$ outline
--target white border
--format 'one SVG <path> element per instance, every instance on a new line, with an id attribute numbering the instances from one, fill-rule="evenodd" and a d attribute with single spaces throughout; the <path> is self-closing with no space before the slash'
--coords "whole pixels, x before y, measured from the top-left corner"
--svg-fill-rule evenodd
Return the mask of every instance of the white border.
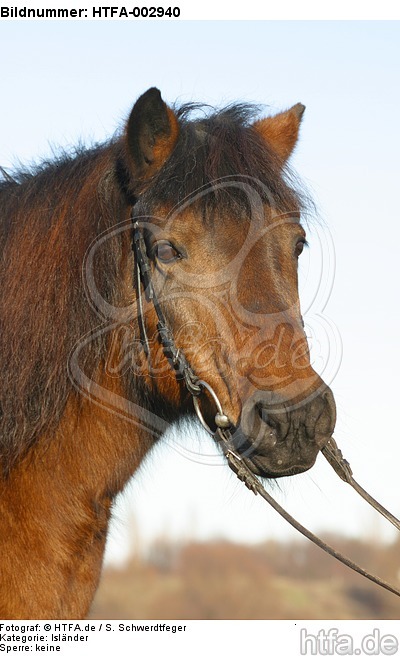
<path id="1" fill-rule="evenodd" d="M 111 1 L 107 3 L 103 0 L 96 3 L 88 3 L 83 0 L 22 0 L 6 2 L 2 0 L 1 6 L 20 10 L 24 8 L 41 9 L 63 8 L 68 9 L 85 9 L 84 17 L 63 19 L 68 22 L 79 20 L 83 21 L 96 20 L 129 21 L 133 23 L 139 20 L 174 22 L 178 20 L 208 20 L 219 21 L 232 20 L 237 21 L 260 20 L 400 20 L 400 4 L 390 0 L 382 0 L 378 2 L 354 0 L 338 0 L 334 2 L 322 2 L 318 0 L 287 0 L 273 3 L 257 0 L 246 0 L 246 2 L 229 2 L 225 0 L 204 0 L 197 2 L 190 0 L 158 0 L 154 2 L 146 0 L 128 0 L 124 3 Z M 164 7 L 180 7 L 180 18 L 159 18 L 147 19 L 128 17 L 119 14 L 125 10 L 130 11 L 134 7 Z M 13 17 L 7 18 L 3 16 L 0 21 L 17 20 L 25 21 L 42 20 L 63 20 L 51 18 L 33 18 Z M 108 11 L 103 11 L 101 16 L 92 14 L 94 9 L 98 9 L 108 7 Z M 111 12 L 111 7 L 116 10 Z"/>

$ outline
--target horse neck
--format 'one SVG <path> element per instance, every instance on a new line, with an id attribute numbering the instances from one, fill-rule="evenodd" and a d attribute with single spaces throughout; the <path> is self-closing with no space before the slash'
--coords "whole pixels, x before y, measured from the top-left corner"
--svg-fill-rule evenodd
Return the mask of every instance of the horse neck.
<path id="1" fill-rule="evenodd" d="M 98 581 L 112 501 L 138 466 L 158 435 L 163 432 L 165 425 L 151 426 L 152 418 L 141 415 L 139 408 L 153 406 L 155 397 L 145 381 L 127 371 L 118 376 L 109 376 L 106 365 L 111 343 L 121 326 L 116 324 L 102 334 L 99 318 L 88 303 L 82 292 L 81 275 L 83 257 L 94 236 L 126 217 L 129 210 L 126 200 L 116 184 L 113 165 L 115 154 L 110 147 L 86 164 L 85 176 L 79 185 L 70 178 L 60 182 L 59 190 L 28 203 L 28 191 L 13 210 L 13 220 L 19 231 L 10 243 L 11 262 L 21 268 L 14 271 L 10 264 L 4 273 L 1 354 L 10 374 L 2 383 L 2 407 L 4 423 L 11 433 L 2 439 L 0 457 L 13 463 L 7 476 L 0 479 L 0 515 L 3 521 L 0 536 L 0 616 L 10 618 L 80 617 L 86 614 Z M 133 300 L 133 289 L 129 274 L 132 268 L 129 239 L 126 234 L 101 257 L 99 265 L 105 299 Z M 67 375 L 66 365 L 76 345 L 90 330 L 92 334 L 97 333 L 79 362 L 81 379 L 72 381 Z M 134 315 L 128 323 L 134 334 L 139 334 Z M 41 256 L 31 257 L 37 248 Z M 15 461 L 15 452 L 24 454 Z"/>
<path id="2" fill-rule="evenodd" d="M 74 346 L 83 336 L 96 330 L 101 322 L 97 309 L 90 305 L 82 277 L 86 255 L 94 241 L 106 230 L 129 217 L 129 202 L 119 184 L 116 169 L 120 148 L 118 144 L 113 144 L 56 165 L 52 165 L 20 182 L 1 185 L 0 206 L 1 213 L 0 236 L 5 255 L 1 269 L 2 293 L 0 297 L 2 328 L 0 335 L 0 361 L 8 376 L 0 377 L 0 392 L 2 416 L 2 435 L 0 443 L 0 460 L 6 471 L 18 456 L 45 434 L 53 434 L 62 418 L 68 398 L 74 389 L 66 366 Z M 111 303 L 120 303 L 129 290 L 122 274 L 129 267 L 130 247 L 128 234 L 122 234 L 119 239 L 110 240 L 97 259 L 94 275 L 100 297 Z M 89 343 L 83 354 L 86 369 L 97 370 L 107 354 L 108 334 L 100 335 Z"/>

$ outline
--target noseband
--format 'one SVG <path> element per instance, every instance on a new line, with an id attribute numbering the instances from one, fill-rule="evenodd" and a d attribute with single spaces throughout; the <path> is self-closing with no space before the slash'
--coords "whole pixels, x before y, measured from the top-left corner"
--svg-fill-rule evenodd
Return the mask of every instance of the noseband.
<path id="1" fill-rule="evenodd" d="M 348 567 L 385 589 L 400 597 L 400 590 L 364 569 L 320 539 L 291 516 L 264 488 L 261 482 L 250 469 L 235 447 L 233 433 L 235 429 L 225 413 L 214 389 L 208 383 L 197 376 L 188 362 L 183 352 L 176 346 L 173 335 L 157 298 L 152 281 L 151 268 L 145 242 L 135 207 L 132 211 L 131 217 L 133 226 L 132 245 L 136 268 L 136 288 L 139 326 L 143 348 L 148 360 L 151 356 L 150 349 L 144 318 L 142 298 L 142 287 L 147 301 L 151 302 L 157 315 L 157 332 L 165 355 L 175 373 L 177 379 L 182 381 L 192 398 L 196 414 L 202 426 L 221 446 L 229 466 L 248 489 L 261 496 L 292 526 L 316 545 Z M 400 521 L 363 489 L 354 479 L 350 465 L 344 458 L 332 436 L 321 451 L 338 476 L 352 487 L 374 508 L 400 531 Z M 205 420 L 201 407 L 201 398 L 207 392 L 213 401 L 216 412 L 214 420 L 217 429 L 212 429 Z"/>

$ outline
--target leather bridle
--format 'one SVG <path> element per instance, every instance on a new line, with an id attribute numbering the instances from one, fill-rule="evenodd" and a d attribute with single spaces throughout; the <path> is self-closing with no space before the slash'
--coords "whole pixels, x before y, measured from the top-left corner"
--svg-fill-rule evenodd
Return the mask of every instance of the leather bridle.
<path id="1" fill-rule="evenodd" d="M 139 223 L 136 207 L 133 207 L 131 216 L 133 228 L 132 245 L 136 268 L 136 286 L 139 326 L 143 348 L 147 358 L 150 358 L 150 348 L 144 318 L 142 298 L 142 286 L 147 301 L 151 302 L 157 315 L 157 331 L 164 353 L 176 375 L 177 379 L 182 381 L 192 398 L 196 414 L 201 424 L 220 445 L 230 467 L 247 488 L 263 497 L 284 519 L 303 535 L 326 552 L 347 566 L 378 585 L 400 597 L 400 590 L 364 569 L 323 541 L 299 523 L 267 492 L 258 478 L 250 469 L 244 459 L 235 448 L 234 436 L 235 428 L 225 413 L 215 391 L 208 383 L 197 376 L 188 362 L 183 352 L 175 344 L 174 337 L 163 312 L 153 287 L 150 262 L 142 229 Z M 344 459 L 333 437 L 331 437 L 321 451 L 340 478 L 349 484 L 374 508 L 396 527 L 400 531 L 400 521 L 371 496 L 354 480 L 349 463 Z M 210 427 L 203 416 L 200 399 L 207 392 L 213 401 L 216 411 L 214 419 L 215 429 Z"/>

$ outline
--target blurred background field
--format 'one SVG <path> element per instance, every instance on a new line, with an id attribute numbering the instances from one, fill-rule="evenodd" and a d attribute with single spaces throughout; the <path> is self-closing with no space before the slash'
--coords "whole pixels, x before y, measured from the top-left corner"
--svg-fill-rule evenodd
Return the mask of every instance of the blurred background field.
<path id="1" fill-rule="evenodd" d="M 105 568 L 90 616 L 95 619 L 369 619 L 400 619 L 400 600 L 352 572 L 305 540 L 281 541 L 268 541 L 254 545 L 240 544 L 223 540 L 177 542 L 161 536 L 150 544 L 145 554 L 135 553 L 134 549 L 125 563 L 118 566 L 110 565 Z M 390 544 L 374 543 L 330 535 L 324 536 L 338 549 L 371 571 L 398 585 L 400 584 L 400 539 Z"/>

